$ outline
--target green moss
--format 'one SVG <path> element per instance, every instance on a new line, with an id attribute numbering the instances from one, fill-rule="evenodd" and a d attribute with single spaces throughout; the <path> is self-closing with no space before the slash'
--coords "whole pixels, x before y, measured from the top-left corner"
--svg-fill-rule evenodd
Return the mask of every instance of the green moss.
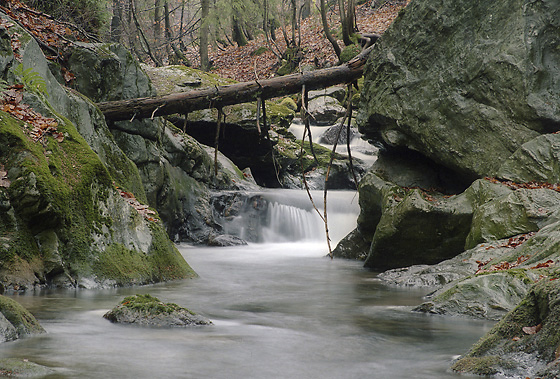
<path id="1" fill-rule="evenodd" d="M 349 61 L 361 52 L 361 48 L 360 46 L 356 44 L 352 44 L 343 48 L 341 52 L 340 61 L 344 63 Z"/>
<path id="2" fill-rule="evenodd" d="M 143 295 L 137 294 L 138 295 L 130 296 L 126 297 L 121 303 L 121 305 L 127 308 L 132 310 L 137 311 L 144 313 L 157 314 L 170 314 L 179 310 L 184 309 L 176 304 L 172 303 L 162 303 L 159 299 L 148 294 Z M 193 311 L 189 311 L 190 313 L 194 315 Z"/>
<path id="3" fill-rule="evenodd" d="M 17 302 L 4 296 L 0 296 L 0 311 L 4 316 L 16 329 L 19 336 L 36 333 L 43 333 L 44 330 L 32 314 Z"/>
<path id="4" fill-rule="evenodd" d="M 148 255 L 148 260 L 152 269 L 159 280 L 172 280 L 196 277 L 197 275 L 184 259 L 175 245 L 171 242 L 162 226 L 158 223 L 151 223 L 150 228 L 152 231 L 152 243 Z"/>
<path id="5" fill-rule="evenodd" d="M 152 274 L 150 264 L 146 255 L 134 249 L 127 249 L 123 244 L 115 244 L 110 246 L 100 253 L 97 260 L 92 267 L 95 273 L 102 279 L 108 279 L 115 280 L 120 285 L 133 283 L 142 284 L 148 283 L 152 281 Z"/>
<path id="6" fill-rule="evenodd" d="M 262 46 L 260 46 L 252 52 L 251 51 L 251 56 L 257 56 L 262 54 L 270 50 L 266 47 Z"/>
<path id="7" fill-rule="evenodd" d="M 488 272 L 482 272 L 475 275 L 478 276 L 493 275 L 497 274 L 501 275 L 506 274 L 510 276 L 523 282 L 524 284 L 531 285 L 535 282 L 527 275 L 527 269 L 521 268 L 514 268 L 514 269 L 494 271 Z M 490 267 L 492 263 L 488 263 L 485 267 Z M 501 259 L 500 262 L 504 262 Z"/>
<path id="8" fill-rule="evenodd" d="M 484 357 L 471 357 L 462 359 L 452 366 L 452 370 L 459 372 L 468 372 L 477 375 L 486 375 L 488 376 L 497 374 L 499 372 L 498 368 L 503 366 L 505 361 L 501 357 L 497 356 L 486 356 Z"/>

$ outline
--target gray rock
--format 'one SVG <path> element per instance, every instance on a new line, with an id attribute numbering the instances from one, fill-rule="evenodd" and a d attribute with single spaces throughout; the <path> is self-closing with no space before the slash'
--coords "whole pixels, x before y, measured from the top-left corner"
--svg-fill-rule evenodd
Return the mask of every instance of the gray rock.
<path id="1" fill-rule="evenodd" d="M 341 105 L 339 101 L 334 98 L 326 96 L 321 96 L 310 101 L 308 105 L 308 111 L 310 115 L 310 123 L 314 125 L 332 125 L 341 117 L 346 113 L 346 109 Z"/>
<path id="2" fill-rule="evenodd" d="M 331 97 L 337 100 L 342 103 L 346 96 L 346 88 L 342 86 L 333 86 L 322 89 L 308 92 L 308 97 L 310 101 L 316 98 L 323 97 Z"/>
<path id="3" fill-rule="evenodd" d="M 56 373 L 54 369 L 32 362 L 31 362 L 26 359 L 6 358 L 0 360 L 0 373 L 4 374 L 11 377 L 35 377 L 40 378 L 47 377 Z"/>
<path id="4" fill-rule="evenodd" d="M 552 190 L 544 189 L 519 189 L 507 195 L 497 198 L 478 207 L 474 213 L 471 228 L 464 247 L 468 249 L 480 243 L 510 237 L 521 234 L 538 231 L 549 222 L 550 216 L 560 209 L 560 193 Z"/>
<path id="5" fill-rule="evenodd" d="M 360 131 L 369 138 L 378 140 L 389 146 L 415 150 L 443 165 L 471 178 L 494 175 L 504 161 L 524 144 L 542 133 L 559 130 L 560 126 L 560 65 L 547 62 L 558 62 L 558 20 L 560 16 L 560 5 L 551 1 L 528 4 L 517 0 L 504 0 L 474 3 L 468 0 L 452 1 L 413 1 L 375 45 L 367 64 L 359 118 Z"/>
<path id="6" fill-rule="evenodd" d="M 519 183 L 532 182 L 560 183 L 560 134 L 546 134 L 535 138 L 522 145 L 516 152 L 503 162 L 496 174 L 497 177 Z"/>
<path id="7" fill-rule="evenodd" d="M 219 235 L 211 234 L 208 238 L 207 244 L 210 246 L 219 246 L 223 247 L 228 246 L 232 246 L 247 245 L 246 241 L 236 236 L 230 235 Z"/>
<path id="8" fill-rule="evenodd" d="M 433 264 L 452 257 L 462 252 L 470 227 L 473 209 L 466 196 L 462 195 L 445 198 L 440 195 L 429 195 L 417 189 L 403 191 L 402 195 L 395 193 L 391 195 L 391 199 L 386 199 L 379 222 L 376 227 L 368 257 L 364 263 L 368 267 L 379 269 L 385 269 L 401 267 L 424 263 Z"/>
<path id="9" fill-rule="evenodd" d="M 114 323 L 131 324 L 144 326 L 161 327 L 180 327 L 200 325 L 209 325 L 213 323 L 210 320 L 187 309 L 172 303 L 163 303 L 157 298 L 147 295 L 140 295 L 130 296 L 126 298 L 117 306 L 102 316 Z"/>
<path id="10" fill-rule="evenodd" d="M 560 366 L 558 362 L 558 347 L 560 343 L 560 304 L 558 300 L 560 296 L 560 285 L 558 281 L 541 280 L 538 284 L 534 285 L 515 309 L 510 312 L 473 346 L 470 351 L 455 362 L 452 367 L 455 372 L 482 375 L 497 375 L 505 377 L 536 377 L 549 379 L 558 378 L 560 374 Z"/>
<path id="11" fill-rule="evenodd" d="M 0 342 L 11 341 L 27 335 L 41 334 L 46 332 L 43 328 L 31 313 L 18 303 L 10 298 L 4 296 L 0 296 Z"/>

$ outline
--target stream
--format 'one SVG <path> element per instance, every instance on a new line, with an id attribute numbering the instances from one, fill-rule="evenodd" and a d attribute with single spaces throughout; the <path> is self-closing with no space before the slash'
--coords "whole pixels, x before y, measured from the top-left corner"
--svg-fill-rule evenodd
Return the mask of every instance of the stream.
<path id="1" fill-rule="evenodd" d="M 194 279 L 141 287 L 94 290 L 46 290 L 36 293 L 15 294 L 9 295 L 30 310 L 47 330 L 47 334 L 0 344 L 0 356 L 4 358 L 22 358 L 56 369 L 49 378 L 302 378 L 459 378 L 447 370 L 455 356 L 464 353 L 494 323 L 413 313 L 410 308 L 420 303 L 428 290 L 389 287 L 376 279 L 376 273 L 362 268 L 361 262 L 334 260 L 325 257 L 327 250 L 323 236 L 310 229 L 316 236 L 291 234 L 290 229 L 274 227 L 274 221 L 266 225 L 269 241 L 235 247 L 215 248 L 180 245 L 179 249 L 200 277 Z M 163 301 L 185 306 L 211 319 L 214 325 L 173 329 L 147 328 L 110 323 L 101 316 L 125 297 L 137 293 L 149 293 Z M 355 224 L 357 200 L 355 194 L 342 192 L 328 197 L 333 209 L 329 217 L 339 237 L 355 227 L 347 221 L 350 214 Z M 290 191 L 275 190 L 264 195 L 278 206 L 270 208 L 271 221 L 279 211 L 285 220 L 302 219 L 299 213 L 312 211 L 297 207 L 301 200 Z"/>
<path id="2" fill-rule="evenodd" d="M 311 205 L 306 192 L 299 190 L 265 190 L 251 195 L 250 213 L 238 215 L 225 224 L 225 231 L 243 238 L 251 234 L 256 242 L 243 246 L 214 248 L 179 245 L 179 249 L 200 278 L 164 283 L 150 286 L 96 290 L 51 290 L 9 295 L 32 312 L 46 330 L 46 334 L 0 344 L 0 357 L 28 359 L 56 370 L 49 378 L 134 378 L 253 379 L 275 378 L 298 379 L 403 378 L 459 378 L 448 369 L 454 358 L 464 353 L 492 326 L 492 322 L 419 314 L 411 311 L 431 289 L 391 288 L 376 279 L 377 273 L 364 269 L 361 262 L 328 259 L 324 224 Z M 212 326 L 169 329 L 112 324 L 101 316 L 120 302 L 124 297 L 136 294 L 152 294 L 165 302 L 174 302 L 212 319 Z M 349 191 L 328 191 L 329 231 L 333 246 L 355 227 L 359 210 L 357 193 Z M 323 191 L 312 191 L 317 207 L 322 208 Z M 376 157 L 367 151 L 361 155 L 358 148 L 356 156 L 372 163 Z M 292 132 L 302 133 L 301 126 L 295 125 Z"/>

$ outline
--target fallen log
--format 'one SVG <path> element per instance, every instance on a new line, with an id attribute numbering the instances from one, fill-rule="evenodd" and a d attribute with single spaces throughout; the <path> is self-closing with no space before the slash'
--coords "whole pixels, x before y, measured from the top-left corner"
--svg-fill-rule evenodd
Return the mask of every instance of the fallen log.
<path id="1" fill-rule="evenodd" d="M 296 93 L 299 93 L 304 85 L 309 91 L 328 87 L 338 84 L 351 83 L 362 76 L 363 68 L 371 48 L 371 46 L 347 63 L 339 66 L 304 73 L 238 83 L 225 86 L 218 86 L 161 96 L 105 102 L 96 104 L 105 116 L 106 120 L 118 121 L 135 119 L 150 118 L 178 113 L 183 114 L 196 110 L 211 108 L 220 108 L 224 106 L 254 101 L 259 97 L 264 100 Z"/>

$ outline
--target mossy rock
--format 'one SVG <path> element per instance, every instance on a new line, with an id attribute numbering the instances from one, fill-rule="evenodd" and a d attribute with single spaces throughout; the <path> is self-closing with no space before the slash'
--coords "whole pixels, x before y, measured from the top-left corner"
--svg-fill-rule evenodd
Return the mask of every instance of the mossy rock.
<path id="1" fill-rule="evenodd" d="M 369 254 L 365 266 L 378 269 L 386 269 L 409 266 L 416 264 L 433 264 L 450 258 L 464 251 L 464 244 L 470 228 L 473 209 L 466 196 L 462 195 L 453 196 L 448 198 L 436 193 L 429 194 L 417 189 L 405 189 L 403 195 L 391 191 L 386 194 L 385 205 L 382 210 L 381 216 L 375 229 Z M 387 196 L 393 197 L 388 200 Z"/>
<path id="2" fill-rule="evenodd" d="M 139 294 L 127 297 L 117 306 L 102 316 L 114 323 L 132 324 L 145 326 L 162 327 L 181 327 L 195 325 L 211 325 L 211 321 L 185 308 L 173 303 L 163 303 L 158 299 L 148 294 L 142 295 Z"/>
<path id="3" fill-rule="evenodd" d="M 521 234 L 537 231 L 546 224 L 551 215 L 559 209 L 560 199 L 560 194 L 554 190 L 544 189 L 519 189 L 505 196 L 492 200 L 477 208 L 474 214 L 471 228 L 464 248 L 469 249 L 480 243 L 511 237 Z"/>
<path id="4" fill-rule="evenodd" d="M 197 88 L 201 88 L 227 85 L 236 83 L 235 80 L 222 78 L 215 74 L 180 65 L 160 67 L 154 67 L 143 65 L 142 67 L 150 79 L 158 95 L 166 95 L 171 93 L 188 91 Z"/>
<path id="5" fill-rule="evenodd" d="M 471 277 L 449 284 L 431 294 L 429 300 L 416 308 L 415 311 L 453 316 L 460 315 L 483 319 L 499 320 L 507 311 L 512 309 L 523 299 L 532 281 L 524 274 L 524 270 L 517 271 L 513 270 L 506 270 Z"/>
<path id="6" fill-rule="evenodd" d="M 0 295 L 0 316 L 2 316 L 2 320 L 0 320 L 0 342 L 13 340 L 24 336 L 29 335 L 45 333 L 43 328 L 31 313 L 13 299 Z"/>
<path id="7" fill-rule="evenodd" d="M 527 377 L 557 378 L 560 373 L 560 369 L 556 362 L 560 345 L 560 282 L 556 280 L 549 280 L 545 279 L 534 285 L 517 307 L 510 312 L 471 348 L 469 352 L 459 359 L 451 368 L 456 372 L 478 374 L 482 373 L 494 375 L 499 374 L 509 377 Z M 499 360 L 493 359 L 500 356 Z"/>

